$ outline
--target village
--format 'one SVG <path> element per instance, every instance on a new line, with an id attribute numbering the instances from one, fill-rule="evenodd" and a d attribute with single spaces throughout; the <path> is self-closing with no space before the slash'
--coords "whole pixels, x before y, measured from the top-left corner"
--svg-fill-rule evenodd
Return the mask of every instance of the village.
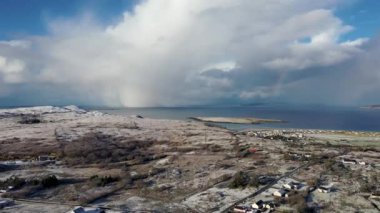
<path id="1" fill-rule="evenodd" d="M 253 129 L 241 131 L 234 131 L 195 121 L 185 121 L 150 119 L 135 115 L 125 116 L 118 116 L 95 112 L 89 112 L 72 106 L 64 108 L 27 108 L 0 112 L 0 212 L 53 212 L 99 212 L 292 212 L 379 212 L 380 204 L 380 133 L 368 132 L 290 129 L 285 130 L 267 129 Z"/>

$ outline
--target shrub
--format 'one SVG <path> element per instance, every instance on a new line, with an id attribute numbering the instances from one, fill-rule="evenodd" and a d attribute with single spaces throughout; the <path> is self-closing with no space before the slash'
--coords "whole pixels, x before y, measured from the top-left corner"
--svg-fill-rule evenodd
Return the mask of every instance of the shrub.
<path id="1" fill-rule="evenodd" d="M 232 181 L 229 186 L 231 188 L 243 188 L 247 186 L 249 182 L 249 178 L 248 175 L 241 171 L 237 172 L 234 176 Z"/>
<path id="2" fill-rule="evenodd" d="M 101 180 L 96 184 L 99 186 L 105 186 L 109 184 L 110 183 L 118 181 L 119 178 L 118 177 L 106 176 L 99 179 Z"/>
<path id="3" fill-rule="evenodd" d="M 255 175 L 251 175 L 250 178 L 248 186 L 249 184 L 249 186 L 258 187 L 260 186 L 260 181 L 259 176 Z"/>
<path id="4" fill-rule="evenodd" d="M 28 184 L 32 185 L 36 185 L 34 186 L 39 185 L 40 185 L 41 181 L 38 179 L 31 179 L 33 180 L 30 180 L 29 179 Z"/>
<path id="5" fill-rule="evenodd" d="M 294 207 L 298 213 L 310 213 L 315 212 L 315 209 L 311 207 L 308 207 L 306 200 L 307 199 L 308 193 L 306 192 L 299 192 L 295 191 L 286 201 L 289 205 Z"/>
<path id="6" fill-rule="evenodd" d="M 306 203 L 307 193 L 308 192 L 304 192 L 292 191 L 293 192 L 289 193 L 289 198 L 287 199 L 287 203 L 288 203 L 292 206 L 299 204 L 303 204 Z"/>
<path id="7" fill-rule="evenodd" d="M 100 177 L 97 175 L 90 177 L 90 180 L 94 183 L 99 187 L 103 187 L 111 183 L 115 182 L 119 180 L 119 177 L 107 176 Z"/>
<path id="8" fill-rule="evenodd" d="M 3 181 L 0 181 L 0 188 L 5 188 L 12 187 L 14 189 L 18 189 L 25 185 L 26 183 L 25 179 L 24 178 L 20 178 L 17 176 L 12 176 L 7 179 Z"/>
<path id="9" fill-rule="evenodd" d="M 313 187 L 318 187 L 316 186 L 320 185 L 321 181 L 321 179 L 317 177 L 309 179 L 307 181 L 308 186 Z"/>
<path id="10" fill-rule="evenodd" d="M 364 181 L 365 180 L 360 181 L 360 190 L 361 192 L 372 193 L 377 192 L 380 188 L 378 184 L 379 182 L 378 177 L 375 175 L 373 175 L 368 178 L 368 179 Z"/>
<path id="11" fill-rule="evenodd" d="M 258 176 L 254 174 L 252 175 L 248 175 L 248 174 L 241 171 L 240 171 L 234 175 L 233 178 L 233 179 L 229 186 L 231 188 L 243 188 L 248 186 L 252 186 L 257 187 L 260 185 L 260 180 Z"/>
<path id="12" fill-rule="evenodd" d="M 136 160 L 142 163 L 149 161 L 151 154 L 146 151 L 146 148 L 152 145 L 154 141 L 124 141 L 127 139 L 120 137 L 116 137 L 102 134 L 98 133 L 93 133 L 65 145 L 63 152 L 64 159 L 67 163 L 72 165 L 77 164 L 108 163 L 124 161 L 131 160 Z"/>
<path id="13" fill-rule="evenodd" d="M 20 120 L 19 123 L 22 124 L 34 124 L 41 123 L 42 121 L 40 117 L 41 116 L 35 115 L 22 115 Z"/>
<path id="14" fill-rule="evenodd" d="M 59 182 L 56 176 L 54 175 L 50 175 L 43 177 L 41 180 L 41 185 L 46 188 L 54 187 L 58 185 L 59 183 Z"/>

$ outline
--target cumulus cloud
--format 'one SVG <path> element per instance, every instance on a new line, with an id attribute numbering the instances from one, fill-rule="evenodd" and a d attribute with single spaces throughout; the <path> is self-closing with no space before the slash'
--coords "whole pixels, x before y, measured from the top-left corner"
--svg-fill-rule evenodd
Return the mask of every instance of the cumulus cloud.
<path id="1" fill-rule="evenodd" d="M 231 102 L 237 103 L 269 98 L 288 99 L 294 101 L 308 102 L 310 97 L 299 93 L 297 101 L 291 94 L 304 86 L 304 91 L 320 88 L 321 85 L 306 84 L 311 79 L 321 79 L 321 76 L 335 76 L 340 73 L 343 80 L 346 71 L 339 71 L 344 64 L 356 60 L 356 71 L 347 71 L 350 76 L 362 75 L 361 67 L 365 60 L 361 55 L 367 51 L 366 42 L 372 42 L 364 38 L 348 41 L 341 41 L 342 35 L 354 30 L 333 14 L 334 8 L 344 2 L 337 0 L 320 1 L 304 0 L 256 0 L 217 0 L 213 1 L 195 0 L 148 0 L 140 2 L 132 11 L 125 12 L 119 22 L 106 26 L 99 25 L 88 16 L 79 19 L 52 21 L 49 25 L 50 34 L 42 37 L 30 37 L 20 41 L 0 41 L 0 94 L 3 98 L 12 95 L 22 96 L 37 93 L 42 97 L 41 101 L 54 102 L 55 96 L 59 96 L 62 102 L 93 103 L 100 105 L 121 106 L 161 106 Z M 365 75 L 379 75 L 369 69 Z M 329 98 L 318 98 L 315 94 L 315 101 L 325 101 Z M 364 89 L 370 92 L 377 86 Z M 333 85 L 337 83 L 325 81 Z"/>

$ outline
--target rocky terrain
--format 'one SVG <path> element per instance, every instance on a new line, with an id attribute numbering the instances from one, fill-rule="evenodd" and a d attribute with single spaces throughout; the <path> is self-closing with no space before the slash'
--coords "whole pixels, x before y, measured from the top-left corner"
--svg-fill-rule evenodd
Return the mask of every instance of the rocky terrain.
<path id="1" fill-rule="evenodd" d="M 255 129 L 238 132 L 208 125 L 201 122 L 151 119 L 135 115 L 125 116 L 110 115 L 94 111 L 90 112 L 71 106 L 61 108 L 48 106 L 7 110 L 0 110 L 0 212 L 68 212 L 77 206 L 84 206 L 84 211 L 101 212 L 100 208 L 106 212 L 233 212 L 240 208 L 246 208 L 247 212 L 283 211 L 298 212 L 314 211 L 329 212 L 378 212 L 379 208 L 380 146 L 380 133 L 312 130 L 289 130 Z M 252 205 L 261 200 L 269 204 L 254 209 Z M 276 195 L 284 191 L 283 198 Z"/>

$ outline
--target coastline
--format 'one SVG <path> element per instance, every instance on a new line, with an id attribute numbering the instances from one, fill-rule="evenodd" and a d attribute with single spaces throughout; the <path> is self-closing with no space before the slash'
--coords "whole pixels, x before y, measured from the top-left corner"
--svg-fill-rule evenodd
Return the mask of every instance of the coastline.
<path id="1" fill-rule="evenodd" d="M 380 119 L 380 111 L 376 110 L 367 110 L 354 107 L 352 108 L 335 108 L 331 109 L 319 108 L 306 108 L 302 107 L 298 108 L 261 107 L 206 107 L 202 108 L 196 107 L 189 107 L 185 108 L 130 108 L 110 110 L 99 109 L 99 111 L 115 115 L 140 115 L 147 118 L 176 120 L 189 121 L 189 117 L 216 117 L 239 118 L 272 118 L 276 120 L 281 120 L 287 122 L 269 122 L 257 124 L 251 124 L 251 122 L 245 122 L 249 124 L 214 123 L 235 130 L 241 130 L 249 128 L 262 128 L 291 129 L 321 129 L 357 131 L 380 131 L 380 126 L 377 124 Z"/>
<path id="2" fill-rule="evenodd" d="M 158 212 L 215 212 L 227 211 L 235 204 L 250 205 L 259 199 L 274 199 L 272 194 L 260 189 L 267 189 L 274 192 L 285 184 L 296 180 L 308 187 L 310 182 L 326 172 L 337 173 L 335 166 L 340 169 L 342 159 L 354 159 L 361 163 L 353 166 L 364 168 L 365 176 L 378 174 L 380 146 L 380 132 L 373 132 L 297 129 L 249 129 L 241 131 L 235 131 L 197 121 L 153 119 L 134 115 L 115 115 L 92 111 L 85 111 L 76 107 L 35 107 L 0 111 L 0 181 L 9 182 L 9 178 L 17 176 L 21 180 L 32 180 L 37 184 L 40 177 L 53 176 L 58 179 L 57 185 L 50 188 L 30 186 L 28 182 L 16 189 L 0 188 L 1 192 L 15 203 L 14 207 L 3 210 L 10 213 L 15 208 L 25 211 L 37 205 L 36 212 L 47 212 L 53 207 L 67 213 L 71 206 L 81 205 L 106 207 L 116 212 L 141 210 L 141 205 L 146 209 Z M 356 169 L 350 170 L 345 169 L 344 174 L 350 173 L 347 177 L 341 174 L 337 197 L 349 192 L 352 181 L 361 182 L 351 178 Z M 238 182 L 238 188 L 233 184 L 239 176 L 261 178 L 272 180 L 271 184 L 256 182 L 252 185 Z M 314 191 L 309 191 L 314 202 L 325 203 L 324 197 Z M 53 204 L 47 207 L 43 203 L 47 195 Z M 369 202 L 365 201 L 367 208 L 372 208 Z M 31 200 L 26 204 L 19 200 Z"/>
<path id="3" fill-rule="evenodd" d="M 197 121 L 212 123 L 221 123 L 240 124 L 254 124 L 273 123 L 285 123 L 286 121 L 279 120 L 275 119 L 252 118 L 246 117 L 190 117 L 188 118 Z"/>

